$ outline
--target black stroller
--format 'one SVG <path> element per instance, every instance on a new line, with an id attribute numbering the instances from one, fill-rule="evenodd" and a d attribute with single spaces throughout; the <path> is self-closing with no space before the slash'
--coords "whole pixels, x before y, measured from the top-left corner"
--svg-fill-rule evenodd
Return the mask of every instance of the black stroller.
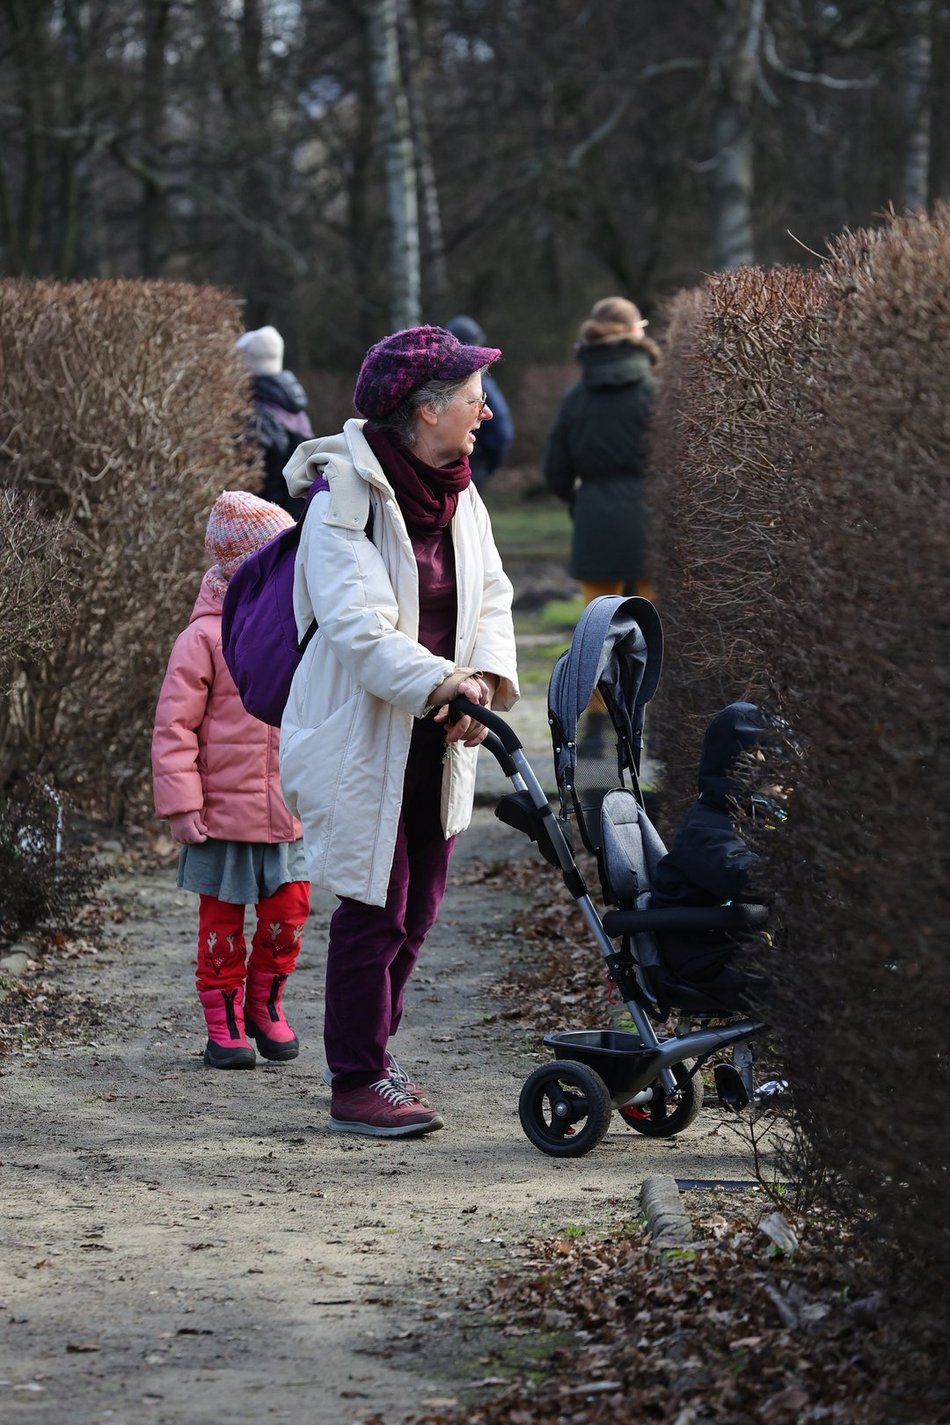
<path id="1" fill-rule="evenodd" d="M 541 1152 L 560 1157 L 582 1156 L 602 1141 L 615 1108 L 629 1127 L 646 1136 L 669 1137 L 685 1129 L 701 1110 L 705 1091 L 699 1069 L 713 1056 L 730 1047 L 732 1061 L 716 1063 L 715 1082 L 720 1104 L 737 1112 L 753 1097 L 751 1038 L 765 1027 L 760 1021 L 711 1002 L 707 994 L 671 977 L 664 963 L 656 933 L 679 931 L 748 933 L 765 925 L 767 908 L 743 904 L 665 909 L 651 907 L 651 877 L 666 849 L 645 811 L 639 776 L 644 712 L 657 687 L 662 661 L 662 627 L 654 606 L 644 598 L 600 597 L 588 605 L 550 679 L 548 701 L 561 813 L 556 816 L 511 727 L 499 716 L 459 698 L 452 707 L 483 722 L 490 730 L 486 744 L 515 788 L 498 803 L 495 815 L 536 842 L 546 861 L 559 870 L 602 954 L 609 976 L 626 1005 L 634 1030 L 606 1029 L 554 1032 L 543 1039 L 556 1057 L 530 1074 L 521 1091 L 519 1110 L 524 1133 Z M 602 756 L 578 757 L 578 729 L 596 687 L 603 702 L 613 737 Z M 600 915 L 591 898 L 568 839 L 571 819 L 597 865 L 606 911 Z M 695 1027 L 659 1038 L 652 1021 L 662 1025 L 674 1014 Z"/>

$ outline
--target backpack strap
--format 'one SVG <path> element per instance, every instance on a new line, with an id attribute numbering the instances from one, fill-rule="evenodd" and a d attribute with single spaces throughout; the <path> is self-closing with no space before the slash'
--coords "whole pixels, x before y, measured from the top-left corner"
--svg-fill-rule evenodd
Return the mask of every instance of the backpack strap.
<path id="1" fill-rule="evenodd" d="M 368 484 L 351 465 L 335 466 L 332 461 L 326 464 L 312 483 L 306 497 L 307 502 L 298 526 L 302 524 L 314 495 L 325 488 L 330 490 L 330 504 L 324 522 L 333 526 L 351 529 L 363 528 L 372 539 L 373 518 Z M 298 645 L 301 657 L 317 630 L 317 620 L 313 619 Z"/>

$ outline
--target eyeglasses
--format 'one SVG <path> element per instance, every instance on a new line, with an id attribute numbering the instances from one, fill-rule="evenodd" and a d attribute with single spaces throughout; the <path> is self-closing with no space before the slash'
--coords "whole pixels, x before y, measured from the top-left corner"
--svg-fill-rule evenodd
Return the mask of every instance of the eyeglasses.
<path id="1" fill-rule="evenodd" d="M 468 403 L 477 406 L 478 410 L 477 413 L 480 417 L 482 413 L 488 406 L 488 402 L 486 393 L 482 392 L 478 398 L 470 398 Z"/>

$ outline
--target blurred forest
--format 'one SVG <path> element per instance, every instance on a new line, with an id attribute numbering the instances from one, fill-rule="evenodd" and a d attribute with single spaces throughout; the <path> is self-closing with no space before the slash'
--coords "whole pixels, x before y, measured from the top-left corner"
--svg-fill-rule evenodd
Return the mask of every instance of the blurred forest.
<path id="1" fill-rule="evenodd" d="M 360 0 L 0 0 L 0 276 L 163 278 L 224 286 L 243 300 L 246 325 L 274 322 L 286 336 L 288 366 L 352 372 L 367 344 L 397 326 L 471 312 L 505 351 L 509 387 L 530 363 L 569 362 L 573 331 L 592 299 L 617 289 L 655 316 L 664 298 L 711 271 L 748 263 L 805 262 L 842 228 L 870 225 L 887 206 L 925 208 L 950 189 L 950 3 L 917 0 Z"/>

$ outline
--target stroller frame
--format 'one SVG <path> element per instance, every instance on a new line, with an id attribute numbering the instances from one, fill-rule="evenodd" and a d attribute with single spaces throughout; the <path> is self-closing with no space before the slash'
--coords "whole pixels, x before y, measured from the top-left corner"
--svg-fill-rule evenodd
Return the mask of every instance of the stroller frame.
<path id="1" fill-rule="evenodd" d="M 604 1137 L 615 1109 L 629 1127 L 647 1136 L 671 1136 L 692 1122 L 704 1102 L 700 1069 L 711 1056 L 731 1047 L 733 1062 L 716 1064 L 715 1079 L 720 1104 L 737 1112 L 753 1098 L 751 1039 L 764 1028 L 763 1021 L 719 1007 L 693 987 L 664 979 L 656 930 L 748 930 L 765 924 L 766 908 L 747 906 L 652 908 L 649 903 L 650 865 L 666 850 L 646 816 L 639 776 L 644 708 L 656 689 L 662 655 L 662 629 L 654 606 L 645 599 L 606 597 L 593 600 L 579 622 L 570 647 L 555 666 L 549 689 L 549 712 L 562 814 L 557 816 L 513 729 L 501 716 L 462 697 L 452 701 L 450 717 L 468 715 L 490 729 L 484 743 L 514 787 L 496 806 L 496 817 L 535 840 L 543 857 L 559 872 L 602 956 L 609 977 L 621 995 L 636 1032 L 613 1029 L 553 1032 L 543 1038 L 556 1060 L 535 1070 L 523 1087 L 519 1107 L 523 1130 L 535 1146 L 551 1156 L 574 1157 L 590 1151 Z M 603 790 L 589 807 L 576 787 L 577 723 L 597 687 L 617 736 L 619 787 Z M 572 811 L 587 849 L 596 854 L 605 895 L 620 908 L 598 912 L 565 830 Z M 661 1038 L 653 1027 L 675 1010 L 701 1026 Z"/>

